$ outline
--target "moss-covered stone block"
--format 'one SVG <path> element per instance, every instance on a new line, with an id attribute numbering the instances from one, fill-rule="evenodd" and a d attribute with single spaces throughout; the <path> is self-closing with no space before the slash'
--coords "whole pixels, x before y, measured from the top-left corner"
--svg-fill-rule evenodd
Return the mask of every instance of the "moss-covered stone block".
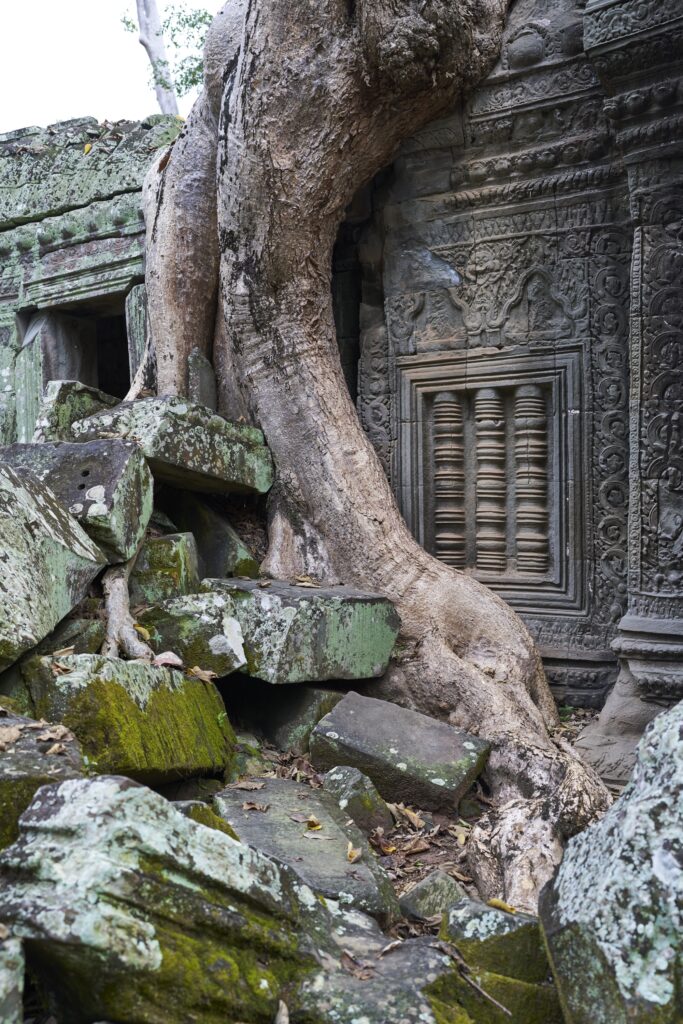
<path id="1" fill-rule="evenodd" d="M 170 669 L 153 667 L 143 662 L 127 661 L 95 655 L 78 655 L 57 659 L 41 658 L 28 684 L 37 714 L 49 720 L 63 722 L 79 739 L 90 768 L 99 773 L 113 773 L 153 783 L 186 777 L 217 774 L 229 769 L 234 748 L 234 735 L 215 685 Z"/>
<path id="2" fill-rule="evenodd" d="M 406 917 L 422 921 L 437 918 L 441 915 L 454 903 L 468 897 L 467 892 L 462 885 L 443 871 L 435 869 L 417 882 L 401 896 L 399 901 L 402 912 Z"/>
<path id="3" fill-rule="evenodd" d="M 490 748 L 489 744 L 476 737 L 429 717 L 388 702 L 362 696 L 353 692 L 346 695 L 313 730 L 310 747 L 311 759 L 318 770 L 328 770 L 339 765 L 349 765 L 357 768 L 371 779 L 383 797 L 394 802 L 402 800 L 428 810 L 455 810 L 462 797 L 484 768 Z"/>
<path id="4" fill-rule="evenodd" d="M 465 897 L 453 902 L 451 906 L 443 907 L 444 914 L 440 937 L 456 945 L 469 964 L 477 968 L 531 983 L 545 982 L 551 973 L 538 918 L 522 912 L 510 913 L 470 899 L 465 893 Z"/>
<path id="5" fill-rule="evenodd" d="M 234 604 L 234 614 L 242 629 L 247 663 L 241 671 L 276 684 L 372 678 L 382 675 L 388 665 L 400 625 L 398 616 L 391 602 L 381 595 L 361 592 L 348 587 L 316 588 L 298 587 L 279 581 L 262 584 L 253 580 L 203 580 L 203 592 L 230 596 Z"/>
<path id="6" fill-rule="evenodd" d="M 476 1024 L 564 1024 L 557 991 L 552 983 L 534 984 L 489 972 L 467 965 L 466 978 L 460 970 L 443 976 L 428 988 L 430 995 L 450 1005 L 456 1004 L 462 1007 Z M 474 986 L 467 981 L 467 977 L 472 979 Z"/>
<path id="7" fill-rule="evenodd" d="M 215 813 L 208 804 L 200 800 L 189 800 L 185 801 L 174 801 L 174 806 L 184 815 L 197 823 L 220 831 L 236 840 L 240 839 L 229 823 Z"/>
<path id="8" fill-rule="evenodd" d="M 336 801 L 339 808 L 364 834 L 368 835 L 377 828 L 382 828 L 385 833 L 391 830 L 394 824 L 390 810 L 370 780 L 357 769 L 347 766 L 339 766 L 330 770 L 323 778 L 323 789 Z"/>
<path id="9" fill-rule="evenodd" d="M 33 441 L 38 442 L 63 441 L 72 441 L 71 427 L 74 422 L 118 405 L 120 400 L 97 389 L 76 381 L 68 380 L 53 380 L 48 382 L 40 404 Z"/>
<path id="10" fill-rule="evenodd" d="M 348 823 L 348 818 L 330 797 L 307 786 L 285 779 L 261 778 L 262 788 L 253 792 L 228 787 L 214 798 L 214 805 L 218 813 L 229 822 L 242 841 L 288 865 L 317 893 L 368 913 L 387 924 L 398 915 L 398 906 L 389 878 L 358 829 Z M 349 848 L 357 851 L 358 857 L 349 858 Z"/>
<path id="11" fill-rule="evenodd" d="M 72 516 L 64 508 L 49 487 L 27 474 L 20 477 L 9 467 L 2 465 L 0 457 L 0 550 L 3 556 L 2 571 L 0 575 L 0 672 L 51 632 L 57 624 L 85 595 L 90 584 L 104 566 L 105 558 Z"/>
<path id="12" fill-rule="evenodd" d="M 156 652 L 172 651 L 178 655 L 189 669 L 196 666 L 213 672 L 220 677 L 225 676 L 245 665 L 246 661 L 241 627 L 235 615 L 235 607 L 229 595 L 217 593 L 189 595 L 160 603 L 144 610 L 138 616 L 139 622 L 149 633 L 149 643 Z"/>
<path id="13" fill-rule="evenodd" d="M 273 482 L 272 460 L 261 431 L 255 428 L 229 422 L 210 410 L 180 398 L 151 398 L 122 403 L 110 410 L 93 415 L 72 424 L 73 440 L 81 441 L 104 437 L 117 437 L 137 443 L 147 458 L 155 478 L 188 490 L 224 493 L 267 493 Z"/>
<path id="14" fill-rule="evenodd" d="M 231 710 L 234 708 L 237 716 L 246 728 L 258 730 L 279 749 L 301 755 L 308 751 L 311 732 L 319 720 L 327 714 L 343 697 L 346 691 L 320 685 L 302 684 L 295 686 L 275 687 L 268 683 L 253 677 L 238 679 L 232 679 L 223 694 Z"/>
<path id="15" fill-rule="evenodd" d="M 259 577 L 258 561 L 225 516 L 209 499 L 191 492 L 177 490 L 167 497 L 167 504 L 178 527 L 193 534 L 196 540 L 203 576 L 219 578 L 237 576 Z"/>
<path id="16" fill-rule="evenodd" d="M 132 605 L 152 604 L 183 595 L 195 593 L 199 587 L 198 553 L 194 537 L 191 533 L 175 533 L 162 536 L 148 538 L 143 545 L 130 578 L 129 591 Z"/>
<path id="17" fill-rule="evenodd" d="M 153 508 L 153 480 L 145 459 L 136 445 L 118 439 L 80 444 L 64 442 L 37 444 L 14 444 L 3 450 L 1 459 L 20 475 L 28 472 L 49 486 L 63 505 L 104 553 L 108 561 L 113 563 L 126 561 L 135 553 L 145 533 Z"/>
<path id="18" fill-rule="evenodd" d="M 57 781 L 78 777 L 84 773 L 84 763 L 77 740 L 67 729 L 54 726 L 12 713 L 0 697 L 0 850 L 15 841 L 18 834 L 18 821 L 39 787 Z"/>
<path id="19" fill-rule="evenodd" d="M 681 987 L 683 975 L 683 793 L 683 702 L 653 719 L 640 742 L 633 776 L 621 795 L 601 820 L 569 841 L 557 873 L 541 894 L 539 912 L 553 972 L 558 986 L 567 1024 L 678 1024 L 683 1018 L 683 997 Z"/>

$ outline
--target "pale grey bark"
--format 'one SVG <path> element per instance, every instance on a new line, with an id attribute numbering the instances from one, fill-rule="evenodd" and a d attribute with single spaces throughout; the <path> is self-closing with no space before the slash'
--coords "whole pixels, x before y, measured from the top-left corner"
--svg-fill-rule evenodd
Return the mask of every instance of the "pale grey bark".
<path id="1" fill-rule="evenodd" d="M 331 294 L 331 254 L 338 226 L 355 192 L 392 159 L 400 141 L 446 110 L 458 95 L 486 73 L 498 51 L 507 0 L 427 0 L 419 5 L 408 0 L 248 0 L 227 5 L 211 33 L 221 37 L 224 55 L 214 181 L 211 187 L 205 111 L 216 103 L 200 100 L 186 135 L 172 153 L 148 211 L 148 289 L 161 392 L 185 393 L 189 324 L 199 323 L 200 344 L 209 345 L 207 311 L 193 298 L 220 284 L 219 323 L 213 332 L 214 361 L 231 416 L 247 414 L 263 427 L 279 476 L 270 503 L 270 547 L 264 570 L 285 579 L 301 572 L 384 592 L 395 602 L 402 619 L 400 654 L 376 694 L 448 719 L 492 741 L 489 776 L 498 806 L 486 828 L 478 831 L 474 847 L 482 850 L 480 889 L 530 910 L 560 856 L 564 840 L 608 806 L 608 794 L 594 773 L 552 738 L 559 721 L 537 652 L 523 624 L 509 607 L 475 580 L 434 560 L 414 541 L 400 515 L 379 460 L 362 429 L 344 382 L 335 338 Z M 193 226 L 179 244 L 176 227 L 189 218 Z M 190 288 L 177 267 L 191 274 Z"/>
<path id="2" fill-rule="evenodd" d="M 139 31 L 139 40 L 146 52 L 152 68 L 156 96 L 161 112 L 165 114 L 178 115 L 178 105 L 171 77 L 171 73 L 166 51 L 161 20 L 156 0 L 136 0 Z"/>

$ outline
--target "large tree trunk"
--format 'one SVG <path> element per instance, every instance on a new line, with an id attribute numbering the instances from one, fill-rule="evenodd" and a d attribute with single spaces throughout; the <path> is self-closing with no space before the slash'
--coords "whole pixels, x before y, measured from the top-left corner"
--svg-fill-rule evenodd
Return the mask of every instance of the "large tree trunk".
<path id="1" fill-rule="evenodd" d="M 156 96 L 161 112 L 165 114 L 178 115 L 178 105 L 171 77 L 158 7 L 156 0 L 136 0 L 139 31 L 139 41 L 147 53 L 152 69 Z"/>
<path id="2" fill-rule="evenodd" d="M 307 572 L 327 582 L 343 582 L 384 592 L 395 602 L 402 619 L 400 652 L 377 694 L 449 720 L 491 740 L 494 748 L 488 772 L 498 806 L 472 841 L 472 867 L 484 896 L 501 895 L 519 907 L 534 908 L 538 892 L 560 857 L 564 840 L 607 806 L 609 797 L 594 773 L 551 738 L 558 719 L 539 658 L 524 625 L 502 601 L 470 577 L 435 561 L 415 542 L 403 522 L 378 459 L 361 427 L 344 382 L 334 331 L 331 294 L 331 253 L 340 221 L 355 192 L 391 160 L 400 141 L 439 114 L 489 69 L 499 46 L 507 0 L 300 0 L 248 0 L 227 6 L 212 28 L 208 51 L 225 53 L 216 159 L 217 250 L 205 242 L 216 230 L 208 201 L 201 203 L 207 222 L 193 221 L 191 247 L 184 233 L 183 263 L 204 285 L 188 287 L 177 270 L 177 224 L 189 208 L 166 183 L 185 181 L 193 174 L 193 139 L 200 139 L 199 162 L 204 167 L 203 135 L 192 120 L 155 187 L 154 171 L 148 196 L 148 285 L 161 393 L 185 392 L 185 359 L 193 344 L 210 345 L 188 329 L 193 318 L 206 331 L 206 304 L 193 303 L 192 294 L 206 295 L 219 267 L 219 317 L 214 336 L 214 361 L 226 393 L 238 396 L 265 433 L 279 473 L 271 500 L 270 545 L 264 569 L 275 577 Z"/>

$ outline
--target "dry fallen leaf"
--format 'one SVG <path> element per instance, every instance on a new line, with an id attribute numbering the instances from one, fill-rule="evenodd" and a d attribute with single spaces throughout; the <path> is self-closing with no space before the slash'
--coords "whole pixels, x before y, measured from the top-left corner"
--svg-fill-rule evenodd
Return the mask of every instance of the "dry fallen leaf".
<path id="1" fill-rule="evenodd" d="M 351 864 L 355 863 L 361 859 L 362 855 L 362 849 L 354 847 L 351 841 L 349 841 L 347 849 L 347 859 Z"/>
<path id="2" fill-rule="evenodd" d="M 56 658 L 67 657 L 74 654 L 75 648 L 74 645 L 62 648 L 53 652 L 53 657 Z"/>
<path id="3" fill-rule="evenodd" d="M 265 813 L 269 810 L 270 804 L 265 804 L 248 801 L 242 804 L 242 809 L 245 811 L 257 811 Z"/>
<path id="4" fill-rule="evenodd" d="M 49 742 L 60 741 L 70 737 L 71 735 L 69 730 L 63 724 L 57 724 L 52 726 L 47 727 L 40 735 L 36 737 L 36 742 Z"/>
<path id="5" fill-rule="evenodd" d="M 511 914 L 516 914 L 517 912 L 516 908 L 502 900 L 497 898 L 488 899 L 487 906 L 504 911 Z"/>
<path id="6" fill-rule="evenodd" d="M 16 726 L 0 726 L 0 751 L 6 751 L 11 747 L 21 738 L 22 732 L 20 728 Z"/>
<path id="7" fill-rule="evenodd" d="M 419 853 L 430 851 L 430 844 L 425 840 L 419 836 L 416 836 L 401 847 L 401 851 L 407 855 L 415 855 Z"/>
<path id="8" fill-rule="evenodd" d="M 375 974 L 375 968 L 368 962 L 357 959 L 354 955 L 347 950 L 343 950 L 340 958 L 340 962 L 342 969 L 360 980 L 370 980 Z"/>
<path id="9" fill-rule="evenodd" d="M 66 748 L 64 744 L 59 743 L 55 743 L 46 751 L 46 755 L 61 755 L 66 753 Z"/>
<path id="10" fill-rule="evenodd" d="M 85 144 L 83 151 L 84 155 L 87 155 L 92 149 L 92 144 L 89 142 Z"/>
<path id="11" fill-rule="evenodd" d="M 144 627 L 136 623 L 135 622 L 134 628 L 141 638 L 146 642 L 150 640 L 150 632 Z"/>
<path id="12" fill-rule="evenodd" d="M 0 923 L 0 940 L 5 940 L 10 936 L 10 932 L 6 925 Z"/>
<path id="13" fill-rule="evenodd" d="M 58 676 L 72 672 L 72 667 L 58 661 L 53 661 L 51 667 L 52 671 L 55 676 Z"/>
<path id="14" fill-rule="evenodd" d="M 403 940 L 398 939 L 389 943 L 380 950 L 378 954 L 376 954 L 376 958 L 379 959 L 403 945 Z"/>
<path id="15" fill-rule="evenodd" d="M 202 669 L 198 666 L 194 666 L 188 670 L 187 674 L 193 677 L 201 680 L 205 682 L 211 682 L 217 677 L 217 673 L 211 670 L 206 670 Z"/>
<path id="16" fill-rule="evenodd" d="M 271 580 L 264 579 L 264 580 L 259 581 L 259 582 L 258 586 L 263 589 L 269 588 L 272 584 Z"/>
<path id="17" fill-rule="evenodd" d="M 320 588 L 320 584 L 315 581 L 308 575 L 298 575 L 292 582 L 293 585 L 299 587 Z"/>
<path id="18" fill-rule="evenodd" d="M 226 788 L 247 791 L 254 791 L 263 789 L 265 786 L 265 782 L 258 782 L 250 780 L 243 780 L 231 784 Z"/>

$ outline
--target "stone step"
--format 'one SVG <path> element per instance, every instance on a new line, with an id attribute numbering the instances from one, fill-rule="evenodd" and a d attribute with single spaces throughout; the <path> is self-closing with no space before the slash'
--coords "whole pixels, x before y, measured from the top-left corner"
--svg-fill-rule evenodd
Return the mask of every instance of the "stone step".
<path id="1" fill-rule="evenodd" d="M 422 809 L 455 811 L 460 800 L 484 768 L 490 748 L 488 743 L 466 732 L 424 715 L 388 702 L 362 696 L 353 692 L 348 694 L 317 724 L 311 736 L 310 752 L 313 765 L 321 771 L 344 765 L 357 768 L 371 779 L 384 799 L 395 801 L 404 801 Z"/>
<path id="2" fill-rule="evenodd" d="M 166 398 L 151 398 L 122 403 L 112 409 L 96 413 L 72 424 L 71 431 L 74 441 L 116 437 L 134 442 L 139 445 L 148 461 L 156 479 L 185 489 L 203 492 L 264 494 L 271 488 L 273 477 L 272 461 L 261 431 L 252 427 L 231 423 L 204 407 L 176 397 Z"/>
<path id="3" fill-rule="evenodd" d="M 0 671 L 7 667 L 51 632 L 60 620 L 85 597 L 90 584 L 105 565 L 105 558 L 75 519 L 67 512 L 51 489 L 29 474 L 18 475 L 13 469 L 0 463 L 0 623 Z"/>
<path id="4" fill-rule="evenodd" d="M 265 778 L 256 780 L 263 788 L 245 793 L 236 783 L 214 796 L 215 809 L 232 827 L 242 842 L 291 867 L 315 892 L 367 913 L 386 924 L 398 916 L 398 904 L 389 879 L 362 834 L 330 795 L 289 779 Z M 349 847 L 357 851 L 358 860 L 349 860 Z"/>
<path id="5" fill-rule="evenodd" d="M 39 444 L 14 444 L 0 451 L 0 460 L 11 467 L 20 475 L 29 472 L 52 489 L 60 501 L 81 524 L 86 532 L 101 549 L 109 561 L 114 563 L 128 560 L 136 551 L 143 537 L 151 516 L 153 503 L 153 479 L 144 457 L 135 444 L 114 439 L 93 441 L 80 444 L 65 442 L 50 442 Z"/>

